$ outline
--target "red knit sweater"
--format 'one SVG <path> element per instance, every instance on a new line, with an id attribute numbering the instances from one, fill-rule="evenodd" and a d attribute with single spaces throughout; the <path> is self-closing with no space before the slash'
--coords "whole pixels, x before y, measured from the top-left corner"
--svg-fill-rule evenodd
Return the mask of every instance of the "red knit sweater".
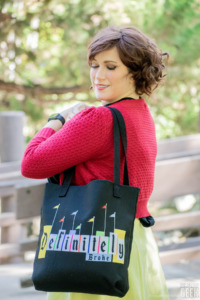
<path id="1" fill-rule="evenodd" d="M 113 126 L 113 120 L 111 111 L 104 105 L 99 107 L 90 107 L 83 110 L 77 114 L 70 120 L 57 132 L 50 128 L 42 128 L 29 143 L 25 151 L 21 166 L 21 171 L 23 176 L 37 179 L 50 177 L 61 172 L 60 181 L 62 184 L 64 170 L 76 165 L 76 171 L 71 183 L 74 185 L 84 185 L 95 179 L 114 180 L 114 149 Z M 125 121 L 127 133 L 127 160 L 130 186 L 141 187 L 137 208 L 136 218 L 144 217 L 150 215 L 147 208 L 147 203 L 153 190 L 155 163 L 157 151 L 157 147 L 155 135 L 155 128 L 154 123 L 147 105 L 143 99 L 136 100 L 130 99 L 126 99 L 111 104 L 112 107 L 116 107 L 122 114 Z M 122 150 L 121 153 L 121 185 L 123 181 L 124 160 Z"/>

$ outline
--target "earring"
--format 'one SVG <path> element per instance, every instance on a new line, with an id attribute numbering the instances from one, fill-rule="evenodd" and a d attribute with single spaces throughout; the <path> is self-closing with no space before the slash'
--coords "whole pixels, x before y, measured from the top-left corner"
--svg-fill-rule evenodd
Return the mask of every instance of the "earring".
<path id="1" fill-rule="evenodd" d="M 89 90 L 91 91 L 93 88 L 93 86 L 91 85 Z"/>

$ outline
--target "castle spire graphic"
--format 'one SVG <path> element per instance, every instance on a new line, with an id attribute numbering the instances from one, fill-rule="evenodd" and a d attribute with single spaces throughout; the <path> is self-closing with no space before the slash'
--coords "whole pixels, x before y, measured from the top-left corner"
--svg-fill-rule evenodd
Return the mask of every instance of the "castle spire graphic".
<path id="1" fill-rule="evenodd" d="M 94 228 L 95 216 L 92 217 L 94 218 L 92 218 L 87 222 L 93 222 L 92 227 L 92 231 L 91 235 L 93 235 Z"/>
<path id="2" fill-rule="evenodd" d="M 53 220 L 51 227 L 51 228 L 50 235 L 51 233 L 51 232 L 53 228 L 53 227 L 56 217 L 60 204 L 58 204 L 58 205 L 53 207 L 53 209 L 57 209 L 56 210 Z"/>
<path id="3" fill-rule="evenodd" d="M 114 218 L 114 231 L 112 232 L 115 232 L 116 222 L 116 212 L 113 213 L 113 214 L 108 217 L 113 218 Z"/>
<path id="4" fill-rule="evenodd" d="M 104 234 L 105 236 L 106 226 L 106 222 L 107 208 L 107 203 L 101 208 L 104 209 L 105 209 L 105 213 L 104 224 Z"/>
<path id="5" fill-rule="evenodd" d="M 79 236 L 81 234 L 81 230 L 82 224 L 80 222 L 80 225 L 75 228 L 78 229 L 79 229 Z"/>
<path id="6" fill-rule="evenodd" d="M 61 230 L 62 230 L 65 218 L 65 215 L 59 222 L 63 223 L 61 225 L 60 231 Z"/>
<path id="7" fill-rule="evenodd" d="M 72 231 L 74 230 L 74 225 L 76 216 L 78 212 L 78 210 L 74 212 L 70 215 L 73 215 L 74 216 L 73 220 Z"/>

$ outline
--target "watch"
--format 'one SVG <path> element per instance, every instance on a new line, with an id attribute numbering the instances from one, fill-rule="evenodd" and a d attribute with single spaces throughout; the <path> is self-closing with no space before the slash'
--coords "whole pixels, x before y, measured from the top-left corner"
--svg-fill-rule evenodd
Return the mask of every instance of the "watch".
<path id="1" fill-rule="evenodd" d="M 65 123 L 65 119 L 62 115 L 58 113 L 58 114 L 51 116 L 48 118 L 48 121 L 52 120 L 56 120 L 57 119 L 61 121 L 62 125 L 66 124 Z"/>

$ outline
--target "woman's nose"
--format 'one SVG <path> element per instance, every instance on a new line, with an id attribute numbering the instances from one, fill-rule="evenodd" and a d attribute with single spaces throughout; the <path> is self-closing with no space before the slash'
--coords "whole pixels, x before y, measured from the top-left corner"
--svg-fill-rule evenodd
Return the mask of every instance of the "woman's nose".
<path id="1" fill-rule="evenodd" d="M 101 79 L 105 79 L 105 72 L 103 68 L 99 67 L 96 72 L 96 76 L 95 76 L 97 80 L 99 79 L 103 80 Z"/>

